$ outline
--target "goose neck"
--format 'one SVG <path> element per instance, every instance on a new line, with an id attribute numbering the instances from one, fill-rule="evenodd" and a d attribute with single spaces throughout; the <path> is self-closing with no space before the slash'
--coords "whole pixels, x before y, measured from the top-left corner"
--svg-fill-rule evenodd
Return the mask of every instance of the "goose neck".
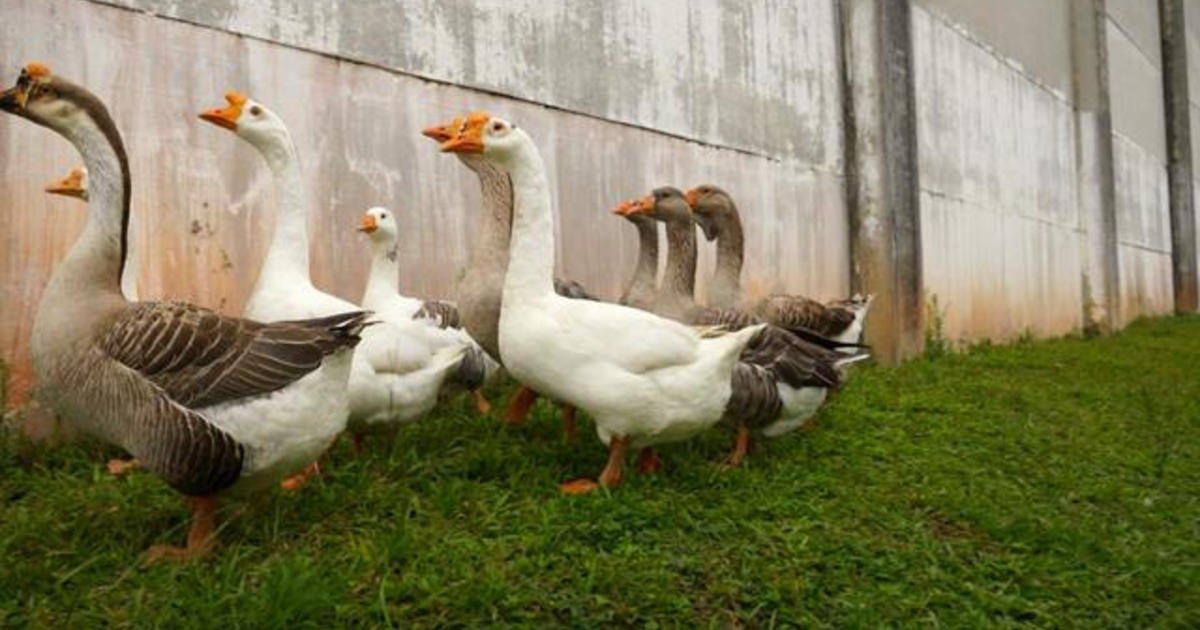
<path id="1" fill-rule="evenodd" d="M 370 247 L 371 251 L 371 263 L 363 301 L 364 305 L 369 304 L 377 304 L 399 293 L 399 274 L 398 251 L 395 239 L 372 239 Z"/>
<path id="2" fill-rule="evenodd" d="M 69 127 L 61 133 L 79 150 L 89 174 L 89 210 L 84 230 L 60 266 L 56 276 L 59 283 L 71 291 L 98 290 L 120 294 L 120 284 L 126 256 L 130 201 L 130 176 L 128 162 L 121 139 L 106 112 L 98 112 Z"/>
<path id="3" fill-rule="evenodd" d="M 621 299 L 622 304 L 636 305 L 647 304 L 653 301 L 658 258 L 659 254 L 657 228 L 656 222 L 643 218 L 632 221 L 638 233 L 638 256 L 635 270 L 626 287 Z"/>
<path id="4" fill-rule="evenodd" d="M 744 248 L 744 236 L 740 220 L 736 214 L 722 218 L 717 245 L 717 254 L 716 267 L 710 292 L 710 301 L 712 305 L 725 307 L 732 306 L 737 300 L 740 293 L 740 276 L 743 264 Z"/>
<path id="5" fill-rule="evenodd" d="M 511 236 L 514 199 L 511 179 L 506 172 L 479 156 L 460 154 L 460 158 L 479 178 L 483 210 L 471 254 L 470 267 L 475 268 L 499 268 L 502 272 L 507 264 Z"/>
<path id="6" fill-rule="evenodd" d="M 286 137 L 258 146 L 276 181 L 278 204 L 273 235 L 261 273 L 267 275 L 309 279 L 309 251 L 307 233 L 307 216 L 305 183 L 295 148 L 290 139 Z"/>
<path id="7" fill-rule="evenodd" d="M 671 218 L 666 219 L 666 228 L 668 244 L 668 252 L 666 272 L 664 278 L 664 292 L 672 300 L 689 304 L 694 298 L 695 276 L 697 263 L 696 226 L 688 216 L 681 219 Z"/>
<path id="8" fill-rule="evenodd" d="M 522 141 L 516 149 L 500 157 L 500 165 L 507 171 L 512 182 L 514 205 L 510 258 L 504 285 L 504 303 L 509 304 L 509 297 L 534 298 L 553 294 L 554 251 L 555 247 L 554 226 L 549 190 L 544 165 L 535 145 L 522 130 L 513 130 L 522 135 Z"/>

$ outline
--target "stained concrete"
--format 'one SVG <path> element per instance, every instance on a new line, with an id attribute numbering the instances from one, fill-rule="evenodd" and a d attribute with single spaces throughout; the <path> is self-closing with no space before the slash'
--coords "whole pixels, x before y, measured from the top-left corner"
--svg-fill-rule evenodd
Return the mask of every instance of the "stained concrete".
<path id="1" fill-rule="evenodd" d="M 835 3 L 828 0 L 777 0 L 692 2 L 567 0 L 552 2 L 537 0 L 357 0 L 353 2 L 326 0 L 110 0 L 114 3 L 230 32 L 239 33 L 461 85 L 473 86 L 578 112 L 666 131 L 706 142 L 834 168 L 841 158 Z"/>
<path id="2" fill-rule="evenodd" d="M 1002 3 L 982 2 L 978 0 L 914 0 L 913 4 L 944 18 L 943 22 L 954 26 L 977 45 L 989 49 L 999 57 L 1019 68 L 1024 76 L 1043 85 L 1061 95 L 1069 95 L 1071 90 L 1072 70 L 1069 38 L 1063 36 L 1069 29 L 1069 0 L 1006 0 Z"/>
<path id="3" fill-rule="evenodd" d="M 921 185 L 922 238 L 926 289 L 944 311 L 944 333 L 952 339 L 1009 338 L 1028 330 L 1037 334 L 1063 333 L 1081 326 L 1083 249 L 1080 240 L 1073 108 L 1063 95 L 1049 88 L 991 48 L 985 47 L 942 14 L 913 8 L 913 30 Z"/>
<path id="4" fill-rule="evenodd" d="M 1108 2 L 1109 21 L 1107 29 L 1110 91 L 1113 127 L 1117 225 L 1121 292 L 1121 315 L 1124 322 L 1142 315 L 1164 314 L 1172 310 L 1172 293 L 1166 139 L 1161 62 L 1161 46 L 1158 39 L 1157 2 L 1112 2 Z"/>

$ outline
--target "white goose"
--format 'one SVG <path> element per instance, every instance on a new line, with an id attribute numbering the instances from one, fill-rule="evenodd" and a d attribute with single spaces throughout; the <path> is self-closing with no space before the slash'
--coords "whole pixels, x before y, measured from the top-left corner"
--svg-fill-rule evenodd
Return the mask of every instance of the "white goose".
<path id="1" fill-rule="evenodd" d="M 349 426 L 358 449 L 364 432 L 370 427 L 415 419 L 434 407 L 444 383 L 449 379 L 473 390 L 478 405 L 485 403 L 476 389 L 496 366 L 467 334 L 444 320 L 446 315 L 454 319 L 453 305 L 427 302 L 399 294 L 398 229 L 394 213 L 379 207 L 368 210 L 362 217 L 358 229 L 368 235 L 371 263 L 362 303 L 380 323 L 366 330 L 356 354 L 370 371 L 364 375 L 356 373 L 350 384 L 351 413 Z"/>
<path id="2" fill-rule="evenodd" d="M 49 184 L 44 188 L 45 192 L 80 199 L 86 202 L 89 200 L 88 191 L 88 176 L 86 167 L 81 165 L 73 168 L 62 178 Z M 138 273 L 138 258 L 135 246 L 137 241 L 132 221 L 128 231 L 128 247 L 126 264 L 123 270 L 120 282 L 122 293 L 128 301 L 138 301 L 137 279 Z"/>
<path id="3" fill-rule="evenodd" d="M 231 131 L 257 149 L 274 175 L 278 192 L 278 205 L 271 243 L 244 311 L 244 317 L 269 322 L 326 316 L 360 308 L 355 304 L 317 289 L 310 277 L 305 186 L 297 153 L 289 132 L 282 120 L 271 110 L 235 91 L 226 93 L 227 107 L 207 110 L 199 115 L 201 119 Z M 349 411 L 348 388 L 342 387 L 332 395 L 305 401 L 312 415 L 339 419 L 345 424 Z M 344 385 L 350 378 L 352 367 L 355 373 L 361 373 L 363 366 L 359 360 L 347 356 L 329 367 L 329 378 Z M 299 474 L 285 482 L 285 487 L 295 488 L 320 469 L 315 461 Z"/>
<path id="4" fill-rule="evenodd" d="M 499 347 L 506 368 L 517 379 L 544 393 L 584 409 L 596 420 L 598 436 L 609 447 L 609 459 L 597 482 L 609 488 L 621 483 L 626 450 L 686 439 L 719 423 L 731 394 L 731 375 L 740 352 L 763 326 L 750 327 L 734 333 L 706 335 L 700 330 L 632 308 L 607 303 L 567 299 L 554 293 L 554 229 L 546 171 L 532 138 L 503 119 L 477 115 L 456 136 L 443 144 L 442 151 L 480 154 L 510 174 L 514 193 L 514 215 L 509 264 L 505 277 L 499 328 Z M 562 485 L 565 492 L 580 493 L 596 489 L 596 482 L 581 480 Z"/>
<path id="5" fill-rule="evenodd" d="M 131 190 L 129 164 L 119 132 L 102 102 L 85 89 L 53 75 L 43 64 L 26 65 L 15 87 L 0 92 L 0 109 L 56 131 L 77 147 L 91 176 L 88 222 L 72 249 L 55 270 L 39 304 L 29 348 L 43 393 L 59 415 L 96 437 L 124 448 L 189 499 L 193 517 L 185 548 L 155 546 L 151 556 L 189 558 L 209 552 L 215 532 L 215 511 L 221 495 L 259 489 L 318 456 L 343 428 L 345 419 L 314 414 L 306 407 L 313 401 L 334 397 L 345 386 L 328 378 L 330 365 L 347 362 L 367 314 L 357 310 L 320 319 L 265 324 L 227 316 L 183 302 L 128 302 L 120 292 L 120 279 L 126 259 Z"/>

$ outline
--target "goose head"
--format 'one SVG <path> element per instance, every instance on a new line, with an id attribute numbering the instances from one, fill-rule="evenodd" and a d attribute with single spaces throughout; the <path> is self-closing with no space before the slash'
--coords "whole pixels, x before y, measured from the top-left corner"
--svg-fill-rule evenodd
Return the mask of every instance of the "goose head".
<path id="1" fill-rule="evenodd" d="M 721 227 L 724 222 L 734 216 L 735 211 L 731 199 L 727 193 L 719 187 L 709 184 L 703 184 L 687 191 L 685 198 L 693 213 L 693 218 L 702 229 L 707 240 L 712 241 L 720 237 Z"/>
<path id="2" fill-rule="evenodd" d="M 72 138 L 76 130 L 99 119 L 108 118 L 105 106 L 90 92 L 53 74 L 45 64 L 31 62 L 22 69 L 14 86 L 0 93 L 0 110 L 19 116 L 56 131 L 68 138 Z"/>
<path id="3" fill-rule="evenodd" d="M 87 181 L 87 169 L 83 166 L 77 166 L 69 171 L 67 175 L 60 179 L 47 184 L 44 191 L 51 194 L 56 194 L 80 199 L 86 201 L 88 200 Z"/>
<path id="4" fill-rule="evenodd" d="M 440 151 L 464 154 L 480 154 L 501 159 L 514 153 L 525 141 L 527 137 L 508 121 L 484 112 L 472 112 L 464 119 L 456 133 L 452 137 L 441 144 Z"/>
<path id="5" fill-rule="evenodd" d="M 693 219 L 692 212 L 683 192 L 676 188 L 667 186 L 654 189 L 651 194 L 642 199 L 642 205 L 647 207 L 646 212 L 655 219 L 667 222 L 686 221 L 690 223 Z"/>
<path id="6" fill-rule="evenodd" d="M 398 226 L 393 212 L 385 208 L 379 207 L 372 207 L 361 216 L 357 230 L 368 235 L 373 243 L 385 243 L 391 245 L 398 237 Z"/>
<path id="7" fill-rule="evenodd" d="M 225 94 L 226 107 L 208 109 L 199 114 L 199 118 L 218 126 L 232 131 L 241 138 L 260 148 L 290 144 L 289 135 L 286 125 L 279 116 L 263 105 L 236 91 L 230 91 Z"/>

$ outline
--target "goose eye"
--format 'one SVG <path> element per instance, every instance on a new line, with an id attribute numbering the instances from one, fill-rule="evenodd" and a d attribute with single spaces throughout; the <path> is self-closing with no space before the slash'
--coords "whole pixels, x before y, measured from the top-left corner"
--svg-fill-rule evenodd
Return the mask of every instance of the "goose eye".
<path id="1" fill-rule="evenodd" d="M 504 127 L 503 123 L 497 121 L 493 123 L 492 128 L 493 132 L 497 133 L 503 131 Z"/>
<path id="2" fill-rule="evenodd" d="M 255 116 L 257 116 L 261 115 L 262 111 L 260 107 L 256 105 L 255 105 L 250 108 L 250 113 Z"/>
<path id="3" fill-rule="evenodd" d="M 387 213 L 381 213 L 380 216 L 381 219 L 385 219 L 388 217 Z"/>

